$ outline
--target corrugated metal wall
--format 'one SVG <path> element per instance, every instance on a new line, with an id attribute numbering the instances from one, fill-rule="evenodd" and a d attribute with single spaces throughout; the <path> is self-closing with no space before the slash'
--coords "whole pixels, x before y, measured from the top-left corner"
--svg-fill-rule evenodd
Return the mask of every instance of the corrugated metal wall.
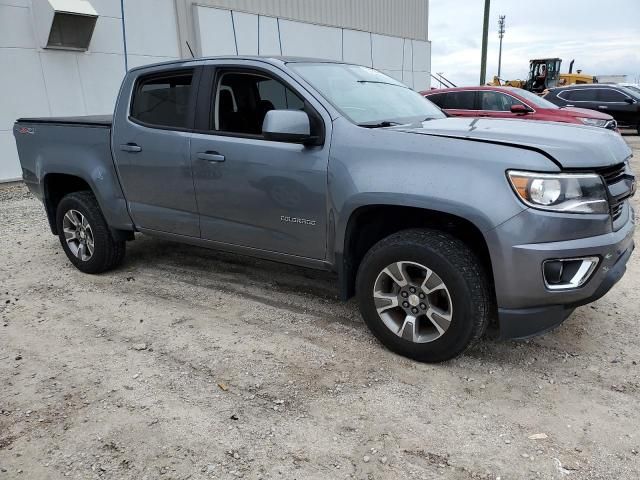
<path id="1" fill-rule="evenodd" d="M 387 35 L 424 41 L 428 41 L 428 0 L 175 0 L 182 56 L 189 57 L 189 52 L 186 46 L 187 40 L 191 44 L 195 43 L 193 16 L 194 5 L 217 7 L 263 15 L 277 17 L 323 25 L 346 28 Z"/>
<path id="2" fill-rule="evenodd" d="M 203 6 L 216 7 L 317 24 L 345 28 L 410 39 L 428 41 L 428 0 L 174 0 L 176 11 L 181 53 L 184 58 L 191 56 L 186 44 L 195 45 L 196 41 L 193 12 L 197 5 Z"/>
<path id="3" fill-rule="evenodd" d="M 214 6 L 253 13 L 325 25 L 341 27 L 419 40 L 428 40 L 428 0 L 203 0 L 186 2 L 201 5 Z"/>

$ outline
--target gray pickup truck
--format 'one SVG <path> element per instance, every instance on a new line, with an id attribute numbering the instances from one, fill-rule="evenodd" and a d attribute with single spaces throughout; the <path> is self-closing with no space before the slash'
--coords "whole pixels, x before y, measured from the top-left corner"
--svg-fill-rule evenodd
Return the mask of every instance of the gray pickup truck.
<path id="1" fill-rule="evenodd" d="M 342 299 L 356 295 L 363 318 L 375 336 L 391 350 L 420 361 L 442 361 L 458 355 L 490 327 L 503 338 L 521 338 L 545 331 L 561 323 L 576 307 L 599 299 L 622 277 L 633 248 L 634 217 L 628 198 L 635 192 L 635 179 L 629 167 L 631 152 L 619 134 L 599 128 L 517 120 L 448 118 L 433 104 L 395 80 L 370 68 L 342 63 L 296 58 L 229 57 L 179 61 L 133 69 L 124 78 L 113 117 L 45 118 L 18 119 L 14 128 L 25 183 L 44 204 L 51 228 L 72 264 L 85 273 L 100 273 L 121 264 L 127 243 L 138 232 L 186 243 L 336 272 Z"/>

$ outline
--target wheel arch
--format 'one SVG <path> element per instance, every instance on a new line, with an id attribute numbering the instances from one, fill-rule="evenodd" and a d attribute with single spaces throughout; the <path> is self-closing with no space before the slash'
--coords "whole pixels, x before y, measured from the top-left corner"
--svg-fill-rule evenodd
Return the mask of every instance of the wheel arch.
<path id="1" fill-rule="evenodd" d="M 48 173 L 42 178 L 43 190 L 43 201 L 49 224 L 51 230 L 54 235 L 58 235 L 56 220 L 56 216 L 57 208 L 61 200 L 68 194 L 79 191 L 89 191 L 95 194 L 88 181 L 77 175 L 62 173 Z"/>
<path id="2" fill-rule="evenodd" d="M 488 243 L 481 227 L 477 223 L 455 213 L 422 207 L 392 204 L 371 204 L 358 206 L 351 211 L 340 238 L 336 242 L 335 262 L 339 280 L 340 297 L 345 301 L 355 294 L 355 280 L 359 265 L 367 251 L 381 239 L 402 230 L 416 228 L 430 228 L 445 231 L 455 236 L 464 242 L 476 253 L 492 283 L 491 288 L 493 292 L 493 271 Z M 488 225 L 484 225 L 486 231 Z"/>
<path id="3" fill-rule="evenodd" d="M 109 210 L 105 211 L 100 195 L 97 195 L 97 187 L 89 180 L 80 175 L 65 173 L 49 172 L 44 175 L 42 180 L 43 190 L 43 202 L 51 231 L 54 235 L 58 235 L 58 230 L 56 220 L 57 207 L 62 199 L 67 195 L 75 192 L 84 191 L 88 191 L 93 194 L 108 224 L 110 219 Z M 126 230 L 110 227 L 113 237 L 122 240 L 133 240 L 133 230 Z"/>

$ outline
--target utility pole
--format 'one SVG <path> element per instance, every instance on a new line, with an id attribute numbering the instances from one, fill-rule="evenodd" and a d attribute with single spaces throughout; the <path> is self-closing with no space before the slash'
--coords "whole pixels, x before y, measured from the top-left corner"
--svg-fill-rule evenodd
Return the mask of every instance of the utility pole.
<path id="1" fill-rule="evenodd" d="M 505 31 L 505 15 L 500 15 L 498 23 L 499 29 L 498 34 L 499 32 L 499 40 L 500 38 L 499 47 L 499 52 L 498 71 L 497 75 L 500 80 L 501 76 L 501 65 L 502 47 L 503 39 Z"/>
<path id="2" fill-rule="evenodd" d="M 486 74 L 487 52 L 488 32 L 489 22 L 490 4 L 490 0 L 485 0 L 483 30 L 482 47 L 481 60 L 480 81 L 480 85 L 484 85 L 486 81 Z"/>

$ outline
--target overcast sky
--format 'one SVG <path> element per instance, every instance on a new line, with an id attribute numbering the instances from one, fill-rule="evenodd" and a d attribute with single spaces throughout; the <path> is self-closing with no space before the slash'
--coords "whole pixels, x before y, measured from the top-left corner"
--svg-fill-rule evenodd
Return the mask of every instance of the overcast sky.
<path id="1" fill-rule="evenodd" d="M 640 75 L 640 0 L 491 0 L 487 72 L 488 82 L 497 73 L 499 40 L 497 30 L 498 15 L 506 15 L 506 31 L 503 41 L 502 68 L 501 79 L 523 79 L 527 76 L 529 59 L 556 57 L 562 58 L 562 72 L 567 72 L 570 60 L 575 59 L 574 68 L 593 75 L 610 74 L 629 74 L 628 81 L 638 83 Z M 432 72 L 439 72 L 459 86 L 478 84 L 479 78 L 484 0 L 429 0 L 429 37 L 432 43 Z"/>

